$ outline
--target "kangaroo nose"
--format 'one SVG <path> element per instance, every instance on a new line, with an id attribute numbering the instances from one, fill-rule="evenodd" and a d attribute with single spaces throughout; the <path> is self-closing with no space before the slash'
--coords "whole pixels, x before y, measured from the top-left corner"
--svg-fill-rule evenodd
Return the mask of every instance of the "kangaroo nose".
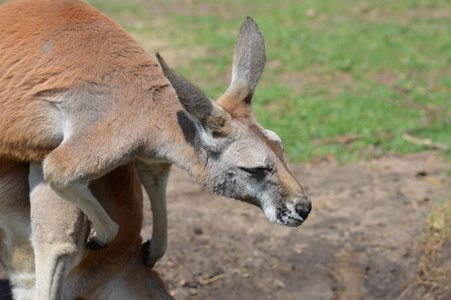
<path id="1" fill-rule="evenodd" d="M 303 196 L 299 202 L 299 203 L 295 205 L 295 210 L 298 215 L 305 221 L 307 218 L 310 212 L 312 207 L 310 198 L 307 196 Z"/>

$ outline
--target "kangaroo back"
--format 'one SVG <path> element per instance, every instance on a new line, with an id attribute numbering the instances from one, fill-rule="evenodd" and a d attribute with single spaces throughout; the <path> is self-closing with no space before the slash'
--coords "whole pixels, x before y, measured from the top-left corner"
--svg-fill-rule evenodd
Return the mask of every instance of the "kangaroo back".
<path id="1" fill-rule="evenodd" d="M 131 112 L 127 102 L 143 100 L 143 96 L 136 89 L 136 80 L 145 90 L 168 85 L 157 64 L 128 34 L 106 16 L 85 3 L 75 0 L 36 0 L 34 1 L 14 1 L 3 4 L 0 10 L 0 75 L 0 156 L 27 160 L 41 161 L 66 138 L 74 131 L 77 122 L 95 122 L 103 118 L 112 120 L 120 112 L 128 116 Z M 78 119 L 67 115 L 67 111 L 78 115 Z"/>

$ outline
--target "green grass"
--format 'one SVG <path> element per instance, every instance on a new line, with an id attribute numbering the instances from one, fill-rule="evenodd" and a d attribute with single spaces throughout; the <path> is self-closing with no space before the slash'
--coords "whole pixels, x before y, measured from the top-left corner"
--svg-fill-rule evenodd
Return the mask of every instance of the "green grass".
<path id="1" fill-rule="evenodd" d="M 180 0 L 128 1 L 93 0 L 88 2 L 104 12 L 120 24 L 150 52 L 161 51 L 163 56 L 170 51 L 176 52 L 167 62 L 188 78 L 199 85 L 211 98 L 218 98 L 228 86 L 234 42 L 240 26 L 248 14 L 256 19 L 265 38 L 268 63 L 253 99 L 254 114 L 263 126 L 276 132 L 284 139 L 287 153 L 292 160 L 307 161 L 327 155 L 343 162 L 360 160 L 390 153 L 407 153 L 431 149 L 430 147 L 409 142 L 402 137 L 406 130 L 412 135 L 451 147 L 451 39 L 449 35 L 451 8 L 448 0 L 416 0 L 402 1 L 382 0 L 365 2 L 354 0 L 283 1 L 267 0 L 254 1 L 246 0 L 195 0 L 188 3 Z M 356 136 L 352 141 L 343 144 L 341 137 Z M 451 152 L 444 151 L 450 158 Z"/>
<path id="2" fill-rule="evenodd" d="M 174 48 L 183 48 L 194 55 L 176 67 L 185 76 L 198 83 L 211 98 L 218 98 L 228 85 L 234 43 L 239 27 L 247 15 L 253 16 L 259 24 L 266 41 L 268 64 L 253 100 L 254 113 L 261 124 L 277 133 L 284 139 L 287 153 L 291 159 L 305 161 L 328 155 L 340 161 L 355 161 L 394 152 L 405 153 L 427 150 L 428 146 L 413 144 L 403 139 L 403 133 L 407 131 L 416 137 L 451 146 L 451 41 L 448 30 L 451 26 L 450 9 L 448 1 L 424 0 L 398 1 L 384 0 L 368 2 L 354 1 L 258 1 L 217 1 L 196 0 L 189 6 L 180 1 L 153 1 L 154 8 L 142 1 L 143 8 L 135 18 L 159 18 L 163 20 L 158 29 L 149 27 L 149 34 L 166 38 Z M 125 21 L 124 25 L 141 43 L 145 43 L 145 34 L 136 34 Z M 338 142 L 342 136 L 358 136 L 351 143 Z M 156 6 L 161 15 L 155 16 L 153 10 Z M 96 6 L 106 1 L 90 1 Z M 194 54 L 199 48 L 204 49 L 201 55 Z"/>

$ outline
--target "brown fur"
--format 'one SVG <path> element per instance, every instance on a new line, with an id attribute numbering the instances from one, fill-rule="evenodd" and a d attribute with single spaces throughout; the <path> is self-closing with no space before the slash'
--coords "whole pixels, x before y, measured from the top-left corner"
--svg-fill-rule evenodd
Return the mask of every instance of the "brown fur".
<path id="1" fill-rule="evenodd" d="M 123 112 L 134 108 L 130 104 L 135 100 L 151 110 L 155 109 L 147 99 L 155 99 L 169 97 L 177 104 L 175 95 L 168 90 L 169 84 L 159 69 L 158 64 L 132 39 L 116 24 L 107 17 L 83 2 L 74 0 L 41 0 L 37 1 L 15 1 L 4 4 L 0 12 L 0 51 L 1 55 L 0 78 L 0 157 L 9 157 L 25 161 L 41 161 L 62 142 L 63 137 L 54 124 L 58 122 L 48 113 L 59 99 L 51 96 L 73 89 L 88 91 L 93 94 L 106 94 L 114 103 L 109 114 L 103 121 L 112 130 L 127 124 L 128 115 Z M 105 135 L 93 128 L 92 136 L 98 139 Z M 141 81 L 142 90 L 136 90 L 135 80 Z M 74 100 L 84 95 L 73 92 Z M 93 107 L 84 109 L 98 109 L 98 103 L 92 103 Z M 121 86 L 121 89 L 109 90 L 110 86 Z M 138 115 L 144 112 L 131 111 Z M 145 127 L 153 124 L 141 124 Z M 103 131 L 104 127 L 96 127 Z M 107 142 L 101 140 L 96 143 Z"/>
<path id="2" fill-rule="evenodd" d="M 109 207 L 117 207 L 113 202 L 104 202 L 102 207 L 98 201 L 108 189 L 96 190 L 91 183 L 119 167 L 135 160 L 139 177 L 151 201 L 154 224 L 153 236 L 158 237 L 150 244 L 148 264 L 152 265 L 164 254 L 167 246 L 167 221 L 165 191 L 170 164 L 174 163 L 186 170 L 199 182 L 218 194 L 246 201 L 259 206 L 269 220 L 287 226 L 298 226 L 304 222 L 311 209 L 310 200 L 290 170 L 283 156 L 282 142 L 275 134 L 261 128 L 252 116 L 251 99 L 265 64 L 265 50 L 263 37 L 255 21 L 249 16 L 242 26 L 236 42 L 231 85 L 225 94 L 215 103 L 184 79 L 168 69 L 161 59 L 160 65 L 114 22 L 90 6 L 78 0 L 16 0 L 0 6 L 0 118 L 0 160 L 30 162 L 30 178 L 36 181 L 30 201 L 61 197 L 82 210 L 91 221 L 93 229 L 87 240 L 87 246 L 95 250 L 109 245 L 118 233 L 118 226 L 107 213 Z M 33 236 L 39 240 L 46 237 L 44 230 L 33 231 Z M 40 216 L 41 205 L 32 205 L 32 212 Z M 40 218 L 32 218 L 33 228 L 40 228 Z M 115 253 L 123 251 L 113 245 L 108 248 Z M 45 265 L 43 257 L 38 255 L 38 264 Z M 57 226 L 52 233 L 62 234 Z M 42 217 L 42 225 L 46 225 L 46 218 Z"/>
<path id="3" fill-rule="evenodd" d="M 158 273 L 142 263 L 141 238 L 140 233 L 142 222 L 142 190 L 132 163 L 112 171 L 101 178 L 92 182 L 90 186 L 109 214 L 120 226 L 120 230 L 116 239 L 108 248 L 98 251 L 85 250 L 83 245 L 76 251 L 83 253 L 81 261 L 73 261 L 74 265 L 64 279 L 64 298 L 73 299 L 80 296 L 89 299 L 99 291 L 103 293 L 116 293 L 121 292 L 139 299 L 171 299 Z M 0 233 L 5 229 L 18 233 L 18 228 L 30 227 L 30 210 L 28 198 L 28 164 L 17 163 L 13 165 L 0 165 L 0 184 L 9 179 L 11 191 L 0 190 L 0 219 L 4 221 L 10 216 L 14 216 L 16 224 L 0 229 Z M 34 265 L 33 252 L 29 238 L 24 236 L 13 240 L 11 257 L 5 257 L 7 246 L 0 247 L 0 260 L 10 273 L 33 272 Z M 46 221 L 49 226 L 62 222 L 59 218 L 64 211 L 52 211 L 53 207 L 47 207 L 46 211 L 50 211 Z M 84 226 L 76 231 L 77 238 L 83 240 L 89 229 L 88 224 L 85 219 Z M 27 286 L 27 284 L 14 277 L 13 285 L 18 286 Z M 60 199 L 61 205 L 66 206 L 70 204 Z M 0 234 L 0 245 L 4 239 Z"/>
<path id="4" fill-rule="evenodd" d="M 177 112 L 185 113 L 173 89 L 155 61 L 130 37 L 116 24 L 104 15 L 85 3 L 75 0 L 51 0 L 23 1 L 17 0 L 2 5 L 0 11 L 0 35 L 0 159 L 43 162 L 45 179 L 68 200 L 83 208 L 101 237 L 100 243 L 103 247 L 114 239 L 116 226 L 85 187 L 70 189 L 81 182 L 89 182 L 132 160 L 138 155 L 155 155 L 156 149 L 171 149 L 171 154 L 164 151 L 161 155 L 185 165 L 196 157 L 194 148 L 185 148 L 184 134 L 177 120 Z M 196 161 L 190 171 L 200 182 L 204 182 L 206 176 L 203 164 Z"/>

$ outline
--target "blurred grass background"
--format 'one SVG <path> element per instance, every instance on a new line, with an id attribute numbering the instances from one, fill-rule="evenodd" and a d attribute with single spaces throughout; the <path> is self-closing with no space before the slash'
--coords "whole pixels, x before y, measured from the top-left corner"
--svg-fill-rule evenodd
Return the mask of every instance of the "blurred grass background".
<path id="1" fill-rule="evenodd" d="M 253 100 L 254 114 L 263 126 L 276 132 L 285 142 L 286 153 L 293 161 L 316 161 L 324 159 L 342 162 L 350 162 L 379 156 L 389 153 L 407 153 L 442 147 L 447 156 L 451 157 L 451 43 L 451 6 L 449 0 L 370 1 L 342 0 L 301 1 L 297 0 L 262 0 L 258 1 L 240 0 L 188 0 L 152 0 L 91 0 L 87 2 L 105 13 L 117 22 L 147 50 L 152 53 L 159 51 L 171 66 L 200 87 L 213 99 L 217 99 L 229 85 L 234 42 L 241 24 L 249 14 L 257 21 L 265 38 L 267 53 L 267 64 Z"/>

